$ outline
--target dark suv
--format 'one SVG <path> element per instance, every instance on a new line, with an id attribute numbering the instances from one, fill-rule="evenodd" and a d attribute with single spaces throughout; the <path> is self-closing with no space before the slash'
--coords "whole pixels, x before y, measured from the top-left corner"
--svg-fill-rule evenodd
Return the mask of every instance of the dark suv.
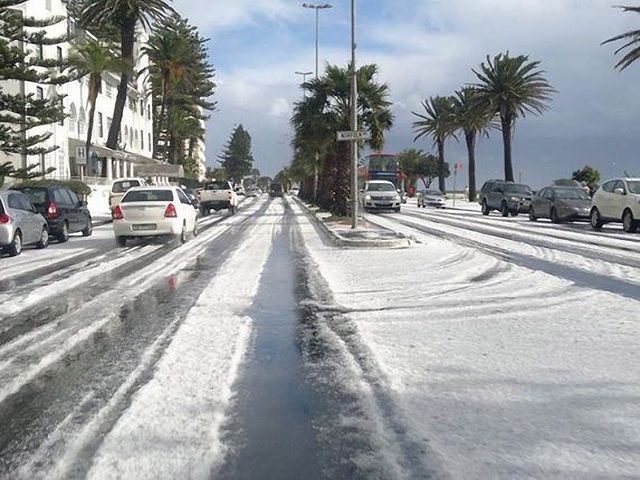
<path id="1" fill-rule="evenodd" d="M 12 188 L 20 191 L 27 195 L 36 208 L 44 217 L 47 221 L 50 235 L 54 237 L 60 242 L 67 242 L 70 233 L 80 232 L 85 236 L 90 236 L 92 232 L 92 219 L 86 202 L 80 200 L 73 191 L 64 186 L 55 185 L 53 186 L 17 186 Z"/>
<path id="2" fill-rule="evenodd" d="M 499 210 L 504 218 L 510 214 L 515 217 L 520 213 L 527 213 L 530 207 L 533 193 L 529 186 L 501 180 L 489 180 L 482 187 L 478 200 L 482 208 L 483 215 L 488 215 L 493 210 Z"/>

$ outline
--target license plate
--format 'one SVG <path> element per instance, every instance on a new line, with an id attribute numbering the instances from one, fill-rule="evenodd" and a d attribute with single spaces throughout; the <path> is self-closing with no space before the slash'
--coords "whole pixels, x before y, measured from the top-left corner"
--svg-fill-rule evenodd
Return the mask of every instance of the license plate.
<path id="1" fill-rule="evenodd" d="M 145 230 L 156 230 L 157 226 L 156 224 L 138 224 L 132 226 L 132 230 L 136 231 Z"/>

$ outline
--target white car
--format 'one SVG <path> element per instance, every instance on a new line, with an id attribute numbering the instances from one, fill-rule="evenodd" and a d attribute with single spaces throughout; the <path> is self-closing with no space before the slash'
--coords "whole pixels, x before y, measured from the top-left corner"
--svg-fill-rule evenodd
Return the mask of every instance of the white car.
<path id="1" fill-rule="evenodd" d="M 178 239 L 183 243 L 188 240 L 189 235 L 197 236 L 198 232 L 197 213 L 186 194 L 179 188 L 170 186 L 160 187 L 133 187 L 125 194 L 120 203 L 115 206 L 112 212 L 114 233 L 117 243 L 121 246 L 125 246 L 127 239 L 138 237 L 163 236 L 171 236 Z"/>
<path id="2" fill-rule="evenodd" d="M 125 194 L 131 187 L 146 186 L 146 181 L 141 178 L 125 178 L 116 180 L 112 183 L 111 188 L 109 194 L 109 203 L 110 209 L 113 209 L 121 200 Z"/>
<path id="3" fill-rule="evenodd" d="M 625 231 L 631 233 L 636 232 L 640 226 L 640 178 L 619 178 L 606 181 L 601 186 L 594 194 L 592 199 L 591 216 L 591 224 L 594 230 L 600 230 L 604 224 L 610 222 L 621 222 Z"/>
<path id="4" fill-rule="evenodd" d="M 364 188 L 361 192 L 361 204 L 365 211 L 376 210 L 392 210 L 399 212 L 401 208 L 401 198 L 395 186 L 392 182 L 384 180 L 372 180 L 365 183 Z"/>

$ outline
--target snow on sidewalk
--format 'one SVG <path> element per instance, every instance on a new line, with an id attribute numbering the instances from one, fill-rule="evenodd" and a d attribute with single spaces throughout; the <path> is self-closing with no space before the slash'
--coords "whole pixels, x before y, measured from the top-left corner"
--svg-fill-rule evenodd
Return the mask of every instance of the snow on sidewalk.
<path id="1" fill-rule="evenodd" d="M 203 292 L 183 323 L 156 367 L 153 378 L 134 396 L 131 404 L 105 439 L 95 457 L 88 478 L 130 478 L 140 479 L 207 478 L 215 462 L 220 460 L 223 454 L 219 433 L 231 395 L 230 389 L 248 345 L 253 322 L 244 313 L 251 304 L 257 292 L 263 268 L 271 251 L 273 236 L 281 224 L 273 222 L 268 215 L 261 217 L 256 227 L 247 232 L 240 246 L 224 264 L 220 271 Z"/>
<path id="2" fill-rule="evenodd" d="M 640 302 L 593 289 L 581 287 L 554 276 L 513 265 L 454 243 L 432 239 L 409 250 L 341 250 L 325 245 L 303 216 L 297 215 L 305 240 L 318 269 L 331 286 L 337 303 L 346 310 L 345 321 L 353 322 L 368 354 L 384 374 L 383 379 L 411 436 L 439 455 L 445 474 L 457 479 L 516 478 L 608 478 L 637 476 L 640 468 L 640 355 L 637 346 L 640 342 Z"/>

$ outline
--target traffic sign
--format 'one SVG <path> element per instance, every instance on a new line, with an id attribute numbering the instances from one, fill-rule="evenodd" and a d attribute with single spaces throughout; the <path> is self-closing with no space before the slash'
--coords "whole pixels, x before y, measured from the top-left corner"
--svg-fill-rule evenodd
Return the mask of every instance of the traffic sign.
<path id="1" fill-rule="evenodd" d="M 87 163 L 87 159 L 86 150 L 84 146 L 80 146 L 76 147 L 76 159 L 75 161 L 76 165 L 86 165 Z"/>
<path id="2" fill-rule="evenodd" d="M 371 135 L 369 132 L 361 131 L 356 132 L 352 131 L 337 131 L 337 141 L 352 141 L 369 140 L 371 139 Z"/>

